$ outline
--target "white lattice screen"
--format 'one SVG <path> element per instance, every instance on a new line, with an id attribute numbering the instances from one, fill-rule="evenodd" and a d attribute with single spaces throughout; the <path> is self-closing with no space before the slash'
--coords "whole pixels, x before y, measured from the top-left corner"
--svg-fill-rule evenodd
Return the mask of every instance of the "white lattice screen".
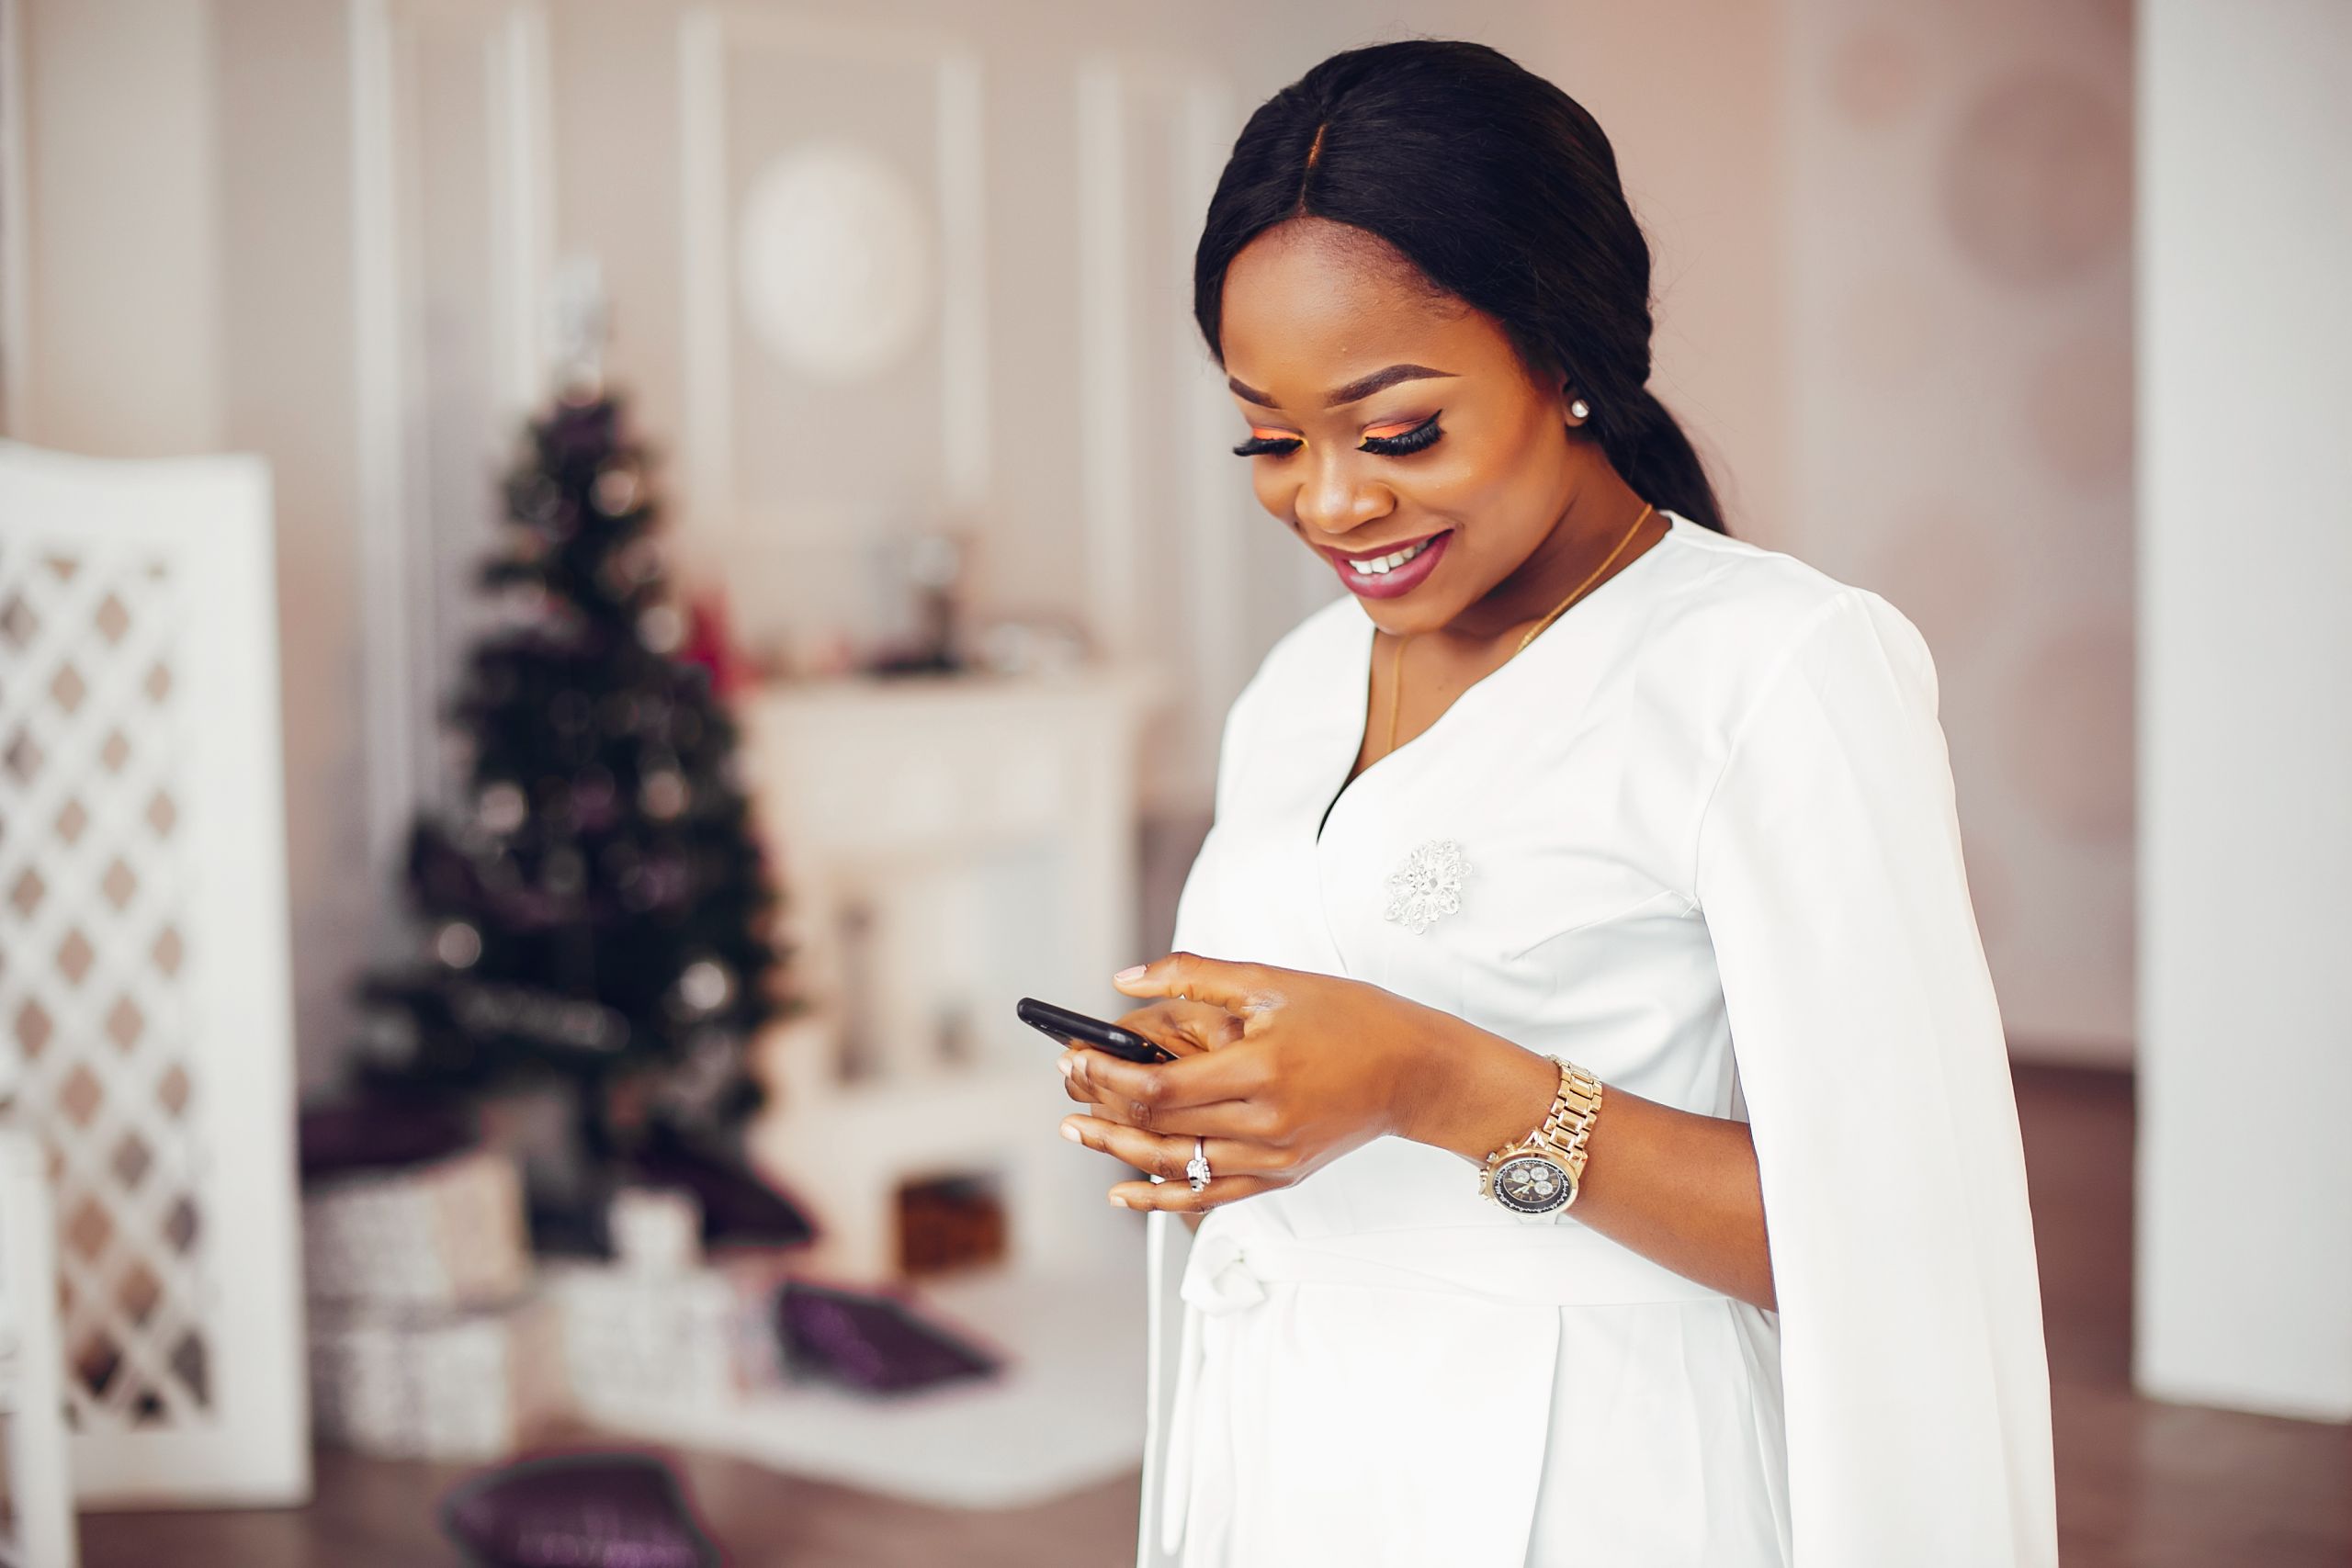
<path id="1" fill-rule="evenodd" d="M 308 1491 L 291 1144 L 292 1095 L 274 594 L 266 469 L 238 457 L 133 464 L 85 462 L 0 444 L 0 1039 L 26 1122 L 43 1140 L 57 1204 L 60 1310 L 75 1487 L 85 1500 L 292 1499 Z"/>

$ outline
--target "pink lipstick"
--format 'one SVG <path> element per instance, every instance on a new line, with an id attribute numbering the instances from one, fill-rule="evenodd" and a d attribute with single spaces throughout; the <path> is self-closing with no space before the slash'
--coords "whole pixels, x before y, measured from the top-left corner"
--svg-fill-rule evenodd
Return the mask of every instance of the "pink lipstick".
<path id="1" fill-rule="evenodd" d="M 1415 589 L 1433 572 L 1452 538 L 1452 529 L 1377 549 L 1344 550 L 1325 547 L 1322 551 L 1329 558 L 1344 586 L 1361 597 L 1382 599 L 1398 597 Z"/>

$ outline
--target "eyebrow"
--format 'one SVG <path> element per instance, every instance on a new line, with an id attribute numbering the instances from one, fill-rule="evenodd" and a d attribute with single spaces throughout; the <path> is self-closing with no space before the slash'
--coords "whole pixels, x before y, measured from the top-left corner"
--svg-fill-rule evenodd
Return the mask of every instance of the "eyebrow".
<path id="1" fill-rule="evenodd" d="M 1338 408 L 1370 396 L 1378 391 L 1407 381 L 1428 378 L 1450 378 L 1453 373 L 1411 364 L 1396 364 L 1355 379 L 1332 391 L 1324 401 L 1327 408 Z M 1238 397 L 1259 407 L 1273 408 L 1278 406 L 1272 397 L 1230 376 L 1227 388 Z"/>

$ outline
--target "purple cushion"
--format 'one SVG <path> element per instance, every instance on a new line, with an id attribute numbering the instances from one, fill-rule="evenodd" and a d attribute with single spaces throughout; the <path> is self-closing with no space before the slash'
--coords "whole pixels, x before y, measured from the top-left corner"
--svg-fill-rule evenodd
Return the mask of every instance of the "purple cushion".
<path id="1" fill-rule="evenodd" d="M 304 1180 L 314 1180 L 357 1172 L 401 1168 L 424 1164 L 472 1147 L 477 1141 L 465 1112 L 447 1103 L 421 1100 L 373 1097 L 315 1107 L 302 1111 L 299 1123 L 300 1163 Z"/>
<path id="2" fill-rule="evenodd" d="M 777 1311 L 789 1364 L 872 1393 L 896 1394 L 954 1380 L 991 1375 L 1000 1369 L 1000 1359 L 942 1325 L 927 1320 L 907 1303 L 895 1298 L 791 1280 L 780 1292 Z"/>
<path id="3" fill-rule="evenodd" d="M 442 1505 L 442 1528 L 481 1568 L 718 1568 L 719 1553 L 697 1524 L 673 1472 L 658 1460 L 638 1454 L 592 1454 L 530 1459 L 468 1479 Z"/>

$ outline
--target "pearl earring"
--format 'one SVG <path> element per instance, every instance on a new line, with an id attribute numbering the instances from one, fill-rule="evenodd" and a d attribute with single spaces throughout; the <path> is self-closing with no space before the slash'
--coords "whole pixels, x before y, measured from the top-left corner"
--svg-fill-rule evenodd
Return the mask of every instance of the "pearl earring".
<path id="1" fill-rule="evenodd" d="M 1590 411 L 1589 404 L 1584 400 L 1580 398 L 1572 401 L 1569 411 L 1577 419 L 1581 420 L 1589 417 Z"/>

